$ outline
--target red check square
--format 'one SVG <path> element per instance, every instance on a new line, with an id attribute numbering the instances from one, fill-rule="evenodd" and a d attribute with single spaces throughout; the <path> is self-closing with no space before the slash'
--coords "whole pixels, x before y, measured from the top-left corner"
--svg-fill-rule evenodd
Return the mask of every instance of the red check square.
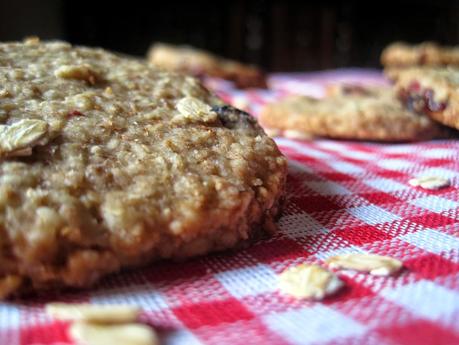
<path id="1" fill-rule="evenodd" d="M 355 245 L 362 245 L 368 243 L 379 241 L 388 240 L 392 238 L 388 233 L 379 230 L 375 227 L 370 225 L 363 225 L 361 226 L 356 226 L 334 231 L 334 234 L 342 238 Z"/>
<path id="2" fill-rule="evenodd" d="M 265 243 L 258 245 L 253 246 L 250 250 L 250 254 L 255 258 L 262 263 L 269 263 L 279 261 L 283 261 L 299 257 L 307 257 L 311 254 L 304 249 L 304 248 L 295 241 L 287 238 L 283 238 L 278 240 Z"/>
<path id="3" fill-rule="evenodd" d="M 234 298 L 225 300 L 183 305 L 173 309 L 174 313 L 185 326 L 191 329 L 194 329 L 205 326 L 215 326 L 222 323 L 230 323 L 243 320 L 251 320 L 254 316 L 241 302 Z"/>
<path id="4" fill-rule="evenodd" d="M 404 261 L 404 265 L 410 272 L 414 272 L 418 276 L 423 279 L 433 280 L 435 278 L 447 275 L 454 274 L 459 272 L 459 264 L 450 261 L 438 255 L 433 254 L 429 254 L 424 256 L 419 256 L 406 261 Z"/>
<path id="5" fill-rule="evenodd" d="M 400 325 L 394 324 L 388 327 L 377 330 L 377 333 L 387 338 L 396 344 L 403 345 L 407 345 L 420 344 L 422 338 L 422 344 L 429 345 L 452 345 L 459 344 L 459 335 L 451 330 L 446 329 L 437 324 L 435 324 L 426 320 L 418 320 Z"/>

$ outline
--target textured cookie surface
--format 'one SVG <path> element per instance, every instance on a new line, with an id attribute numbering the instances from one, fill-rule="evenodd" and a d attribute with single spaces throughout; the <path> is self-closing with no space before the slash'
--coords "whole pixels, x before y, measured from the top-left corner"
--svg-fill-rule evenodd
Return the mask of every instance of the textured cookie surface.
<path id="1" fill-rule="evenodd" d="M 159 258 L 182 258 L 232 247 L 265 229 L 272 229 L 286 175 L 286 162 L 273 141 L 265 135 L 254 119 L 245 113 L 224 105 L 193 78 L 158 71 L 136 60 L 120 57 L 100 49 L 74 47 L 62 42 L 42 43 L 32 40 L 25 43 L 0 43 L 0 159 L 0 233 L 1 243 L 0 294 L 4 296 L 22 287 L 35 289 L 59 286 L 87 286 L 104 274 Z"/>
<path id="2" fill-rule="evenodd" d="M 405 109 L 397 99 L 393 91 L 387 88 L 355 86 L 343 86 L 327 90 L 330 96 L 320 100 L 303 96 L 291 96 L 278 102 L 267 105 L 262 111 L 259 120 L 264 127 L 284 131 L 295 130 L 308 134 L 335 138 L 392 141 L 404 141 L 431 138 L 437 134 L 437 125 L 427 117 Z"/>
<path id="3" fill-rule="evenodd" d="M 459 48 L 446 46 L 441 46 L 433 42 L 426 42 L 416 45 L 412 45 L 400 42 L 396 42 L 385 48 L 381 55 L 381 63 L 387 67 L 401 67 L 423 65 L 433 66 L 454 65 L 459 65 Z"/>
<path id="4" fill-rule="evenodd" d="M 233 81 L 240 88 L 258 87 L 265 88 L 266 82 L 264 74 L 257 67 L 243 64 L 216 56 L 208 52 L 187 46 L 177 46 L 161 43 L 157 43 L 151 47 L 148 53 L 148 59 L 150 63 L 158 67 L 171 71 L 180 72 L 197 76 L 209 76 L 221 78 Z"/>
<path id="5" fill-rule="evenodd" d="M 405 103 L 407 107 L 416 111 L 427 115 L 445 125 L 459 130 L 459 68 L 448 67 L 442 68 L 425 68 L 415 67 L 399 71 L 397 79 L 396 88 L 400 99 Z"/>

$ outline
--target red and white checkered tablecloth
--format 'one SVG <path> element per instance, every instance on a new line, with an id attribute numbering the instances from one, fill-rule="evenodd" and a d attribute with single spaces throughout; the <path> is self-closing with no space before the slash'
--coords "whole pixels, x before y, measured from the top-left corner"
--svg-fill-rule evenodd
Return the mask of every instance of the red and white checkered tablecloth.
<path id="1" fill-rule="evenodd" d="M 160 263 L 147 268 L 111 277 L 92 290 L 47 295 L 39 298 L 0 303 L 0 344 L 72 344 L 67 335 L 68 323 L 51 319 L 43 312 L 43 305 L 51 301 L 136 304 L 145 309 L 142 319 L 157 329 L 164 344 L 184 345 L 203 344 L 233 345 L 262 344 L 366 344 L 370 345 L 394 344 L 459 344 L 459 140 L 451 140 L 401 144 L 381 144 L 361 142 L 322 140 L 304 142 L 278 138 L 277 143 L 289 159 L 287 205 L 279 222 L 280 233 L 239 252 L 214 254 L 182 263 Z M 331 255 L 350 252 L 365 252 L 392 256 L 403 261 L 405 269 L 396 277 L 380 277 L 347 271 L 337 273 L 348 285 L 342 292 L 321 302 L 302 301 L 280 294 L 276 287 L 276 275 L 288 267 L 302 263 L 320 263 Z M 378 71 L 356 70 L 343 70 L 309 74 L 278 74 L 271 77 L 272 90 L 235 91 L 228 83 L 212 80 L 207 83 L 226 99 L 239 105 L 247 105 L 256 114 L 260 105 L 292 92 L 321 96 L 325 84 L 338 81 L 385 84 Z M 430 191 L 412 187 L 406 181 L 418 175 L 437 175 L 450 179 L 452 186 L 436 191 Z"/>

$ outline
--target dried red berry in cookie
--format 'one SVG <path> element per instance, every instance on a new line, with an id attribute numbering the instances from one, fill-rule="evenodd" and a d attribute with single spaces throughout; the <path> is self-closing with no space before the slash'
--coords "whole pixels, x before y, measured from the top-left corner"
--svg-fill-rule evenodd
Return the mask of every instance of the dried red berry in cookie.
<path id="1" fill-rule="evenodd" d="M 414 81 L 409 85 L 408 89 L 411 91 L 419 91 L 421 88 L 419 82 L 415 81 Z"/>
<path id="2" fill-rule="evenodd" d="M 446 108 L 447 104 L 446 102 L 439 102 L 435 100 L 435 93 L 432 89 L 428 88 L 423 89 L 418 82 L 414 81 L 415 82 L 410 83 L 407 90 L 401 90 L 399 94 L 400 99 L 404 102 L 409 110 L 421 113 L 437 112 L 442 111 Z"/>
<path id="3" fill-rule="evenodd" d="M 84 114 L 77 110 L 71 110 L 73 111 L 69 111 L 67 115 L 70 117 L 79 116 L 84 116 Z"/>
<path id="4" fill-rule="evenodd" d="M 428 111 L 435 112 L 444 110 L 446 107 L 446 102 L 437 102 L 434 97 L 434 91 L 430 89 L 427 89 L 424 93 L 424 99 L 426 103 L 426 107 Z"/>

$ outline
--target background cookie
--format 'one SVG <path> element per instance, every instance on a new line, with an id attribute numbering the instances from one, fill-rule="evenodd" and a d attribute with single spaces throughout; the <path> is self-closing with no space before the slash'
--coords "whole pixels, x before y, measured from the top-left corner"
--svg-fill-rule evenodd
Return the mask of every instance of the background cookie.
<path id="1" fill-rule="evenodd" d="M 426 114 L 432 118 L 447 126 L 457 129 L 459 129 L 459 95 L 458 91 L 459 85 L 459 68 L 447 67 L 449 68 L 411 68 L 399 72 L 396 85 L 399 97 L 405 104 L 409 108 L 420 113 Z"/>
<path id="2" fill-rule="evenodd" d="M 263 72 L 256 67 L 239 63 L 238 62 L 218 57 L 208 52 L 187 46 L 177 46 L 161 43 L 157 43 L 151 47 L 148 53 L 148 59 L 151 64 L 167 70 L 181 72 L 197 76 L 207 76 L 216 77 L 233 81 L 237 87 L 242 88 L 257 87 L 262 88 L 266 88 L 266 81 Z"/>
<path id="3" fill-rule="evenodd" d="M 194 78 L 158 71 L 137 60 L 120 57 L 100 49 L 73 47 L 63 42 L 40 43 L 36 39 L 21 43 L 0 43 L 0 113 L 2 121 L 0 128 L 0 226 L 1 250 L 0 295 L 4 297 L 17 289 L 30 287 L 36 289 L 58 286 L 88 286 L 105 274 L 160 258 L 183 258 L 232 247 L 264 230 L 272 230 L 285 180 L 286 162 L 273 141 L 265 135 L 254 119 L 245 113 L 224 105 Z"/>
<path id="4" fill-rule="evenodd" d="M 369 88 L 361 86 L 354 87 L 344 86 L 339 86 L 328 90 L 333 95 L 323 99 L 318 99 L 302 96 L 291 96 L 279 102 L 268 104 L 262 111 L 259 119 L 261 124 L 267 128 L 284 131 L 289 130 L 295 130 L 311 135 L 335 138 L 389 141 L 406 141 L 431 138 L 437 134 L 438 126 L 426 116 L 419 115 L 403 108 L 402 104 L 396 99 L 394 92 L 390 89 L 374 87 Z"/>
<path id="5" fill-rule="evenodd" d="M 459 47 L 441 46 L 434 42 L 426 42 L 416 45 L 412 45 L 401 42 L 397 42 L 390 45 L 384 49 L 381 55 L 381 63 L 387 67 L 393 67 L 425 65 L 431 66 L 454 65 L 459 65 Z"/>

